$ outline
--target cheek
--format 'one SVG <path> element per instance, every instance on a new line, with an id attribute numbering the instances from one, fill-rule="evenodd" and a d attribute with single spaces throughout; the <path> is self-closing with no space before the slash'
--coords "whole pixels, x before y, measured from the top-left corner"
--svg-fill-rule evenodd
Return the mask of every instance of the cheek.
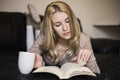
<path id="1" fill-rule="evenodd" d="M 70 30 L 70 24 L 68 22 L 67 26 L 69 27 Z"/>
<path id="2" fill-rule="evenodd" d="M 54 28 L 54 33 L 58 35 L 62 34 L 61 33 L 61 29 L 57 28 Z"/>
<path id="3" fill-rule="evenodd" d="M 60 34 L 61 33 L 60 29 L 56 29 L 54 30 L 56 34 Z"/>

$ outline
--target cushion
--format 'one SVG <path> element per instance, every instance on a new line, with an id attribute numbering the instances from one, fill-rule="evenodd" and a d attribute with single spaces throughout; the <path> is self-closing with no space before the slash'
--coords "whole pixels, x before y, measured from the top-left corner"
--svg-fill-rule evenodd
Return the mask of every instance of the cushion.
<path id="1" fill-rule="evenodd" d="M 24 14 L 23 13 L 15 12 L 0 12 L 0 50 L 2 51 L 6 51 L 4 50 L 8 51 L 12 51 L 16 50 L 17 51 L 22 50 L 26 50 L 26 18 Z"/>
<path id="2" fill-rule="evenodd" d="M 93 38 L 91 39 L 92 45 L 94 52 L 102 53 L 106 53 L 117 52 L 115 51 L 119 52 L 120 46 L 120 40 L 111 39 L 101 38 Z"/>

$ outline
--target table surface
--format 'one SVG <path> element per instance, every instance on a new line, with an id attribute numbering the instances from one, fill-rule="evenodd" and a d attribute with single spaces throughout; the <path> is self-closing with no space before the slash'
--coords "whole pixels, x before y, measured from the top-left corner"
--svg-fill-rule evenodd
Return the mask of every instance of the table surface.
<path id="1" fill-rule="evenodd" d="M 1 57 L 0 55 L 0 80 L 58 80 L 60 79 L 56 76 L 52 74 L 42 74 L 38 73 L 34 74 L 32 73 L 25 75 L 20 73 L 19 69 L 18 68 L 18 58 L 13 56 L 3 56 Z M 97 77 L 83 76 L 76 76 L 69 79 L 70 80 L 105 80 L 106 76 L 106 73 L 105 75 L 103 74 L 99 75 Z"/>
<path id="2" fill-rule="evenodd" d="M 0 73 L 1 77 L 0 75 L 0 80 L 58 80 L 60 79 L 56 76 L 52 74 L 38 73 L 32 73 L 25 75 L 27 74 L 21 74 L 19 70 L 17 65 L 10 65 L 8 66 L 2 66 L 2 68 L 0 68 Z M 98 75 L 97 77 L 87 76 L 76 76 L 69 79 L 70 80 L 105 80 L 105 77 L 107 76 L 103 75 Z"/>

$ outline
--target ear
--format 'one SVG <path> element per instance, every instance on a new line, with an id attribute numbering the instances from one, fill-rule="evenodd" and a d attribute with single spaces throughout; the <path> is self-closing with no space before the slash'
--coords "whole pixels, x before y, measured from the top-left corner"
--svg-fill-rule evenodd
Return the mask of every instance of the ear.
<path id="1" fill-rule="evenodd" d="M 32 18 L 35 23 L 40 24 L 41 22 L 41 20 L 36 8 L 33 4 L 28 4 L 28 6 L 27 7 L 30 14 Z"/>

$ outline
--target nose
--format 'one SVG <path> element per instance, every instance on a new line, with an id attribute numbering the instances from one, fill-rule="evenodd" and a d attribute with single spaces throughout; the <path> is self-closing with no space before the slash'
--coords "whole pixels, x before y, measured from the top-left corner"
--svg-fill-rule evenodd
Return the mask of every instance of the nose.
<path id="1" fill-rule="evenodd" d="M 65 31 L 68 29 L 68 28 L 66 24 L 63 24 L 62 28 L 64 32 Z"/>

